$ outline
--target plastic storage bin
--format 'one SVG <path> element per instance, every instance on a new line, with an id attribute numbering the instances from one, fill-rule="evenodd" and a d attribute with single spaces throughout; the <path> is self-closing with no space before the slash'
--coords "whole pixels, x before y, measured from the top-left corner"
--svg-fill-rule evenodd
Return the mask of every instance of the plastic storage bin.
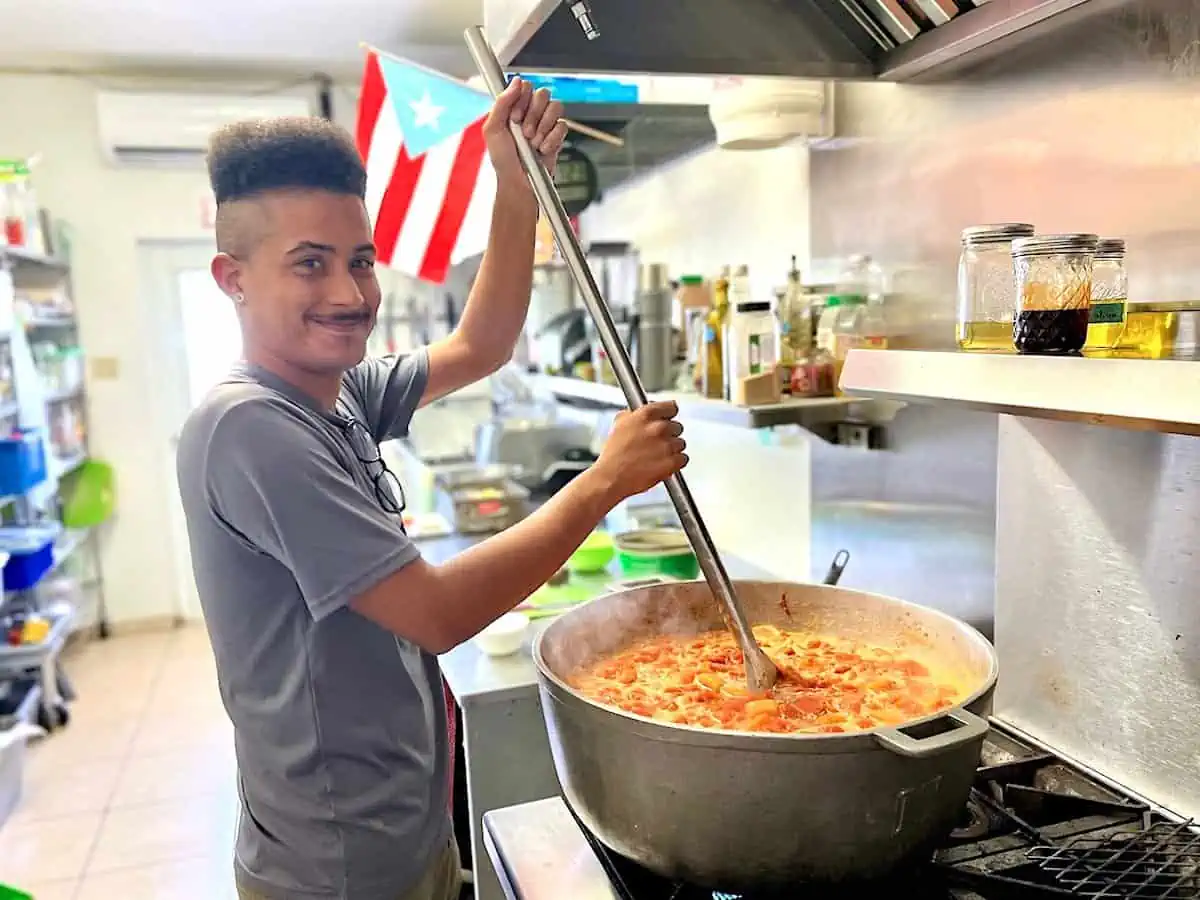
<path id="1" fill-rule="evenodd" d="M 0 440 L 0 497 L 24 494 L 45 481 L 47 477 L 47 466 L 44 440 L 40 430 L 15 431 L 11 436 Z"/>
<path id="2" fill-rule="evenodd" d="M 52 568 L 54 557 L 54 543 L 61 530 L 58 524 L 23 527 L 0 527 L 0 551 L 10 553 L 11 557 L 3 567 L 3 586 L 5 591 L 19 591 L 31 588 Z"/>
<path id="3" fill-rule="evenodd" d="M 36 721 L 41 695 L 40 689 L 34 680 L 9 681 L 4 687 L 4 696 L 0 698 L 0 826 L 9 817 L 19 802 L 22 790 L 24 762 L 26 750 L 24 737 L 9 741 L 11 730 L 17 727 L 33 725 Z"/>

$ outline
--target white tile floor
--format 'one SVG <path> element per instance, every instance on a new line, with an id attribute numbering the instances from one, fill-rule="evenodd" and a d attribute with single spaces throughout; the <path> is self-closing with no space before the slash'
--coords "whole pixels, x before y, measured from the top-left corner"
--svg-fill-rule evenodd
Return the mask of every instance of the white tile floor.
<path id="1" fill-rule="evenodd" d="M 190 627 L 168 632 L 134 635 L 93 642 L 73 652 L 66 665 L 80 695 L 68 726 L 30 749 L 23 800 L 14 815 L 0 831 L 0 881 L 46 900 L 233 900 L 232 843 L 236 817 L 236 791 L 231 728 L 218 699 L 211 653 L 202 627 Z"/>

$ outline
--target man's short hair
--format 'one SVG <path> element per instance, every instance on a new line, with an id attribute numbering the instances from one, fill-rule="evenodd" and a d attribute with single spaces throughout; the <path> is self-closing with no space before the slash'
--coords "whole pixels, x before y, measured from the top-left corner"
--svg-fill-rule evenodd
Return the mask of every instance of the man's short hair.
<path id="1" fill-rule="evenodd" d="M 321 190 L 364 198 L 366 183 L 365 167 L 349 134 L 343 129 L 325 119 L 313 117 L 283 117 L 242 121 L 220 128 L 211 138 L 207 160 L 210 182 L 218 205 L 280 190 Z"/>

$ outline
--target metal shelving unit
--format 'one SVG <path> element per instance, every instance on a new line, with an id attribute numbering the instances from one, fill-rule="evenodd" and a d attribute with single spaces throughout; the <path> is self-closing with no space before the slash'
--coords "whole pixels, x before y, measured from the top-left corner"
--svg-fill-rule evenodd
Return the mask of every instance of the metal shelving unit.
<path id="1" fill-rule="evenodd" d="M 15 301 L 24 291 L 60 290 L 70 295 L 70 268 L 66 261 L 0 246 L 0 297 L 11 287 L 12 295 L 0 303 L 8 323 L 0 329 L 0 340 L 9 342 L 16 399 L 0 406 L 0 427 L 7 428 L 17 423 L 46 430 L 47 481 L 20 496 L 0 498 L 4 525 L 25 526 L 55 523 L 61 519 L 61 504 L 58 494 L 60 480 L 78 470 L 88 459 L 87 447 L 60 456 L 49 439 L 50 412 L 63 403 L 78 404 L 85 434 L 87 429 L 86 394 L 82 383 L 64 390 L 47 390 L 34 361 L 29 339 L 36 336 L 46 342 L 77 347 L 77 323 L 74 312 L 38 309 L 21 314 Z M 73 692 L 59 662 L 59 654 L 80 622 L 83 610 L 68 602 L 47 602 L 43 588 L 47 580 L 86 550 L 94 576 L 79 578 L 79 588 L 95 600 L 95 623 L 102 638 L 108 636 L 108 628 L 97 529 L 61 529 L 54 542 L 51 567 L 32 588 L 0 595 L 0 612 L 35 612 L 49 620 L 51 628 L 44 640 L 30 645 L 0 645 L 0 676 L 35 675 L 39 680 L 41 699 L 38 723 L 49 730 L 67 722 L 67 703 Z"/>
<path id="2" fill-rule="evenodd" d="M 769 428 L 786 425 L 797 425 L 825 440 L 830 440 L 837 425 L 849 421 L 879 423 L 891 421 L 902 404 L 852 397 L 832 397 L 785 399 L 775 403 L 742 407 L 727 401 L 710 399 L 688 393 L 665 391 L 650 395 L 650 400 L 673 400 L 678 404 L 681 417 L 710 423 L 750 429 Z M 619 387 L 570 377 L 536 375 L 529 378 L 534 387 L 552 394 L 561 403 L 596 409 L 625 409 L 627 404 Z"/>

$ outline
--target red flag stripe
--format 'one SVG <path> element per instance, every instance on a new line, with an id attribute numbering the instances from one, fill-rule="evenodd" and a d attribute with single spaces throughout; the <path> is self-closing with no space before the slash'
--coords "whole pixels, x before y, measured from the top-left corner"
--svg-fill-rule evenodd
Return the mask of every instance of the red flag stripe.
<path id="1" fill-rule="evenodd" d="M 414 159 L 410 158 L 405 148 L 401 147 L 382 200 L 376 221 L 374 234 L 378 258 L 387 262 L 391 261 L 423 168 L 424 156 Z"/>
<path id="2" fill-rule="evenodd" d="M 357 114 L 356 131 L 356 145 L 362 159 L 366 162 L 378 119 L 386 99 L 387 91 L 376 53 L 368 53 L 367 55 Z"/>
<path id="3" fill-rule="evenodd" d="M 430 237 L 417 277 L 436 283 L 444 281 L 450 265 L 452 254 L 477 185 L 479 172 L 486 152 L 486 145 L 483 133 L 483 117 L 464 130 L 451 170 L 442 206 Z"/>

